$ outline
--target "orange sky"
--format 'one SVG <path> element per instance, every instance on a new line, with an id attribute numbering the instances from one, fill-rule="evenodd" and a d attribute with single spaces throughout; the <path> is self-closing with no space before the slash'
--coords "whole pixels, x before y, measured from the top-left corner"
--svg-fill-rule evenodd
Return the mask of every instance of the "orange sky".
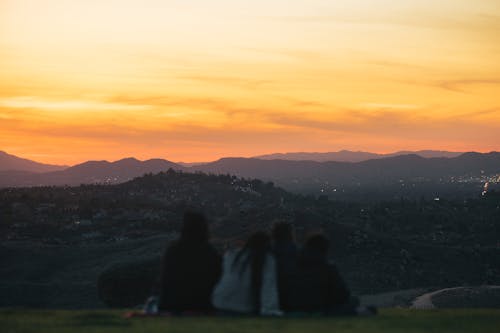
<path id="1" fill-rule="evenodd" d="M 86 0 L 0 0 L 0 150 L 42 162 L 72 164 L 91 159 L 115 160 L 130 155 L 142 159 L 157 157 L 178 161 L 206 161 L 225 156 L 250 156 L 274 152 L 356 150 L 379 152 L 427 149 L 500 151 L 500 2 L 492 0 L 349 0 L 310 0 L 306 1 L 272 0 Z"/>

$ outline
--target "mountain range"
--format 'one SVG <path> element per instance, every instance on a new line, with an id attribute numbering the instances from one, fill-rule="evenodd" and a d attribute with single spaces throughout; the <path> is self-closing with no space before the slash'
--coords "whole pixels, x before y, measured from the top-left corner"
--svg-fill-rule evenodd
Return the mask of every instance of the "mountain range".
<path id="1" fill-rule="evenodd" d="M 265 155 L 255 156 L 256 159 L 272 160 L 279 159 L 284 160 L 307 161 L 311 161 L 324 162 L 328 161 L 349 162 L 360 162 L 372 159 L 378 159 L 403 155 L 415 154 L 422 157 L 427 158 L 444 157 L 449 158 L 456 157 L 464 153 L 462 152 L 437 151 L 433 150 L 407 151 L 399 151 L 394 153 L 384 154 L 380 154 L 368 152 L 358 151 L 341 150 L 336 152 L 326 152 L 322 153 L 316 152 L 301 152 L 277 153 Z"/>
<path id="2" fill-rule="evenodd" d="M 24 170 L 10 170 L 0 169 L 0 187 L 46 186 L 59 185 L 74 185 L 98 183 L 115 184 L 124 182 L 147 173 L 157 173 L 161 171 L 165 171 L 171 168 L 181 170 L 185 168 L 175 163 L 161 159 L 152 159 L 144 161 L 140 161 L 134 158 L 126 158 L 114 162 L 102 161 L 90 161 L 60 170 L 48 172 L 31 172 Z"/>
<path id="3" fill-rule="evenodd" d="M 255 178 L 274 182 L 288 189 L 310 187 L 315 189 L 323 184 L 331 186 L 374 186 L 394 184 L 404 181 L 438 182 L 470 178 L 479 179 L 484 175 L 500 175 L 500 152 L 483 153 L 466 153 L 456 156 L 449 152 L 440 152 L 424 151 L 427 156 L 443 155 L 452 157 L 423 157 L 418 154 L 411 154 L 382 157 L 356 162 L 300 160 L 245 158 L 223 158 L 213 162 L 188 166 L 161 159 L 155 159 L 140 161 L 134 158 L 126 158 L 115 162 L 101 161 L 90 161 L 63 169 L 62 166 L 49 166 L 31 161 L 20 159 L 24 164 L 19 162 L 22 168 L 14 169 L 15 164 L 4 164 L 4 161 L 18 161 L 10 155 L 3 153 L 0 157 L 0 187 L 40 186 L 57 185 L 75 185 L 95 183 L 115 184 L 124 182 L 147 173 L 156 173 L 172 169 L 188 172 L 201 172 L 219 174 L 230 174 L 247 178 Z M 340 153 L 345 155 L 370 154 L 344 151 Z M 42 172 L 43 168 L 56 168 L 56 171 Z"/>
<path id="4" fill-rule="evenodd" d="M 337 152 L 326 152 L 322 153 L 314 152 L 301 152 L 279 153 L 258 156 L 252 157 L 256 159 L 270 160 L 310 161 L 323 162 L 329 161 L 346 162 L 359 162 L 374 159 L 378 159 L 403 155 L 414 154 L 427 158 L 442 157 L 450 158 L 459 156 L 464 153 L 459 152 L 439 151 L 431 150 L 409 151 L 403 151 L 387 154 L 381 154 L 359 151 L 354 151 L 342 150 Z M 0 171 L 22 171 L 40 173 L 65 170 L 70 167 L 66 165 L 57 165 L 45 164 L 19 157 L 0 151 Z M 75 167 L 84 166 L 92 166 L 109 168 L 118 165 L 122 162 L 125 167 L 130 166 L 137 169 L 137 164 L 133 162 L 134 158 L 127 158 L 111 163 L 104 161 L 88 161 L 75 166 Z M 175 162 L 179 166 L 188 168 L 207 164 L 210 162 L 193 162 L 189 163 L 179 162 Z M 158 165 L 160 159 L 152 159 L 144 162 L 149 166 Z M 167 161 L 169 164 L 174 162 Z"/>
<path id="5" fill-rule="evenodd" d="M 426 158 L 413 154 L 382 158 L 353 163 L 349 162 L 327 162 L 305 161 L 271 160 L 265 160 L 253 158 L 224 158 L 214 162 L 192 168 L 192 169 L 209 173 L 224 173 L 233 174 L 237 176 L 281 181 L 288 180 L 336 183 L 340 184 L 355 183 L 378 183 L 421 178 L 432 180 L 438 180 L 446 177 L 477 176 L 500 173 L 500 152 L 493 152 L 484 154 L 470 152 L 451 158 Z"/>

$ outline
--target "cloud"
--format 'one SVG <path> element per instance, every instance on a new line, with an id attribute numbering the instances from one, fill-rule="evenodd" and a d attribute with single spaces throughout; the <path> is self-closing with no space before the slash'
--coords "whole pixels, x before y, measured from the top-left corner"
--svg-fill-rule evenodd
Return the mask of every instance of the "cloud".
<path id="1" fill-rule="evenodd" d="M 269 56 L 269 55 L 278 56 L 278 59 L 281 63 L 288 58 L 291 59 L 308 62 L 315 61 L 326 61 L 331 60 L 331 55 L 323 53 L 318 51 L 314 51 L 302 48 L 276 48 L 268 47 L 270 48 L 247 47 L 241 47 L 240 49 L 247 53 L 252 52 L 260 55 L 264 55 Z"/>
<path id="2" fill-rule="evenodd" d="M 450 117 L 450 120 L 461 119 L 465 119 L 469 120 L 477 118 L 496 116 L 496 120 L 500 120 L 500 107 L 495 107 L 497 108 L 492 108 L 468 112 L 455 115 L 452 117 Z"/>
<path id="3" fill-rule="evenodd" d="M 378 25 L 384 25 L 405 26 L 418 28 L 469 31 L 488 31 L 492 33 L 500 31 L 500 16 L 491 14 L 463 12 L 452 15 L 448 12 L 439 14 L 438 13 L 413 9 L 412 11 L 407 10 L 398 12 L 382 12 L 370 11 L 369 14 L 364 13 L 342 14 L 300 15 L 266 16 L 261 18 L 273 21 L 297 23 L 331 23 L 369 26 Z"/>
<path id="4" fill-rule="evenodd" d="M 400 135 L 414 128 L 416 124 L 424 120 L 417 117 L 392 110 L 385 110 L 367 111 L 363 109 L 347 109 L 335 112 L 332 112 L 330 116 L 323 115 L 321 118 L 311 115 L 306 112 L 290 114 L 285 112 L 268 114 L 267 119 L 272 122 L 279 125 L 291 127 L 309 132 L 317 130 L 334 133 L 350 133 L 354 134 L 365 133 L 388 135 Z"/>
<path id="5" fill-rule="evenodd" d="M 261 86 L 272 84 L 273 82 L 272 80 L 258 79 L 250 79 L 238 77 L 224 76 L 194 75 L 189 76 L 179 76 L 176 78 L 184 80 L 196 81 L 204 83 L 221 85 L 226 86 L 235 86 L 242 87 L 246 89 L 255 89 L 263 87 Z"/>
<path id="6" fill-rule="evenodd" d="M 451 142 L 458 148 L 460 144 L 481 147 L 493 147 L 498 140 L 499 125 L 494 123 L 487 124 L 471 122 L 469 117 L 461 117 L 438 120 L 392 109 L 379 109 L 369 110 L 361 108 L 341 110 L 320 116 L 307 112 L 289 112 L 278 109 L 269 109 L 265 112 L 248 109 L 233 110 L 240 118 L 214 126 L 203 122 L 191 122 L 187 120 L 180 120 L 163 122 L 153 119 L 154 126 L 145 126 L 139 118 L 137 122 L 75 122 L 70 124 L 56 123 L 48 119 L 42 119 L 35 123 L 28 121 L 19 122 L 14 126 L 5 125 L 0 132 L 0 144 L 11 147 L 13 142 L 33 152 L 42 153 L 56 144 L 61 154 L 69 154 L 76 149 L 81 157 L 85 153 L 86 158 L 117 158 L 127 155 L 132 155 L 144 158 L 151 157 L 163 157 L 172 159 L 205 160 L 226 155 L 252 156 L 264 151 L 316 150 L 320 149 L 327 150 L 335 143 L 337 148 L 359 147 L 361 149 L 399 149 L 411 144 L 415 146 L 429 146 L 429 142 L 439 143 L 440 148 Z M 223 112 L 230 113 L 230 107 Z"/>
<path id="7" fill-rule="evenodd" d="M 416 145 L 433 142 L 464 144 L 493 147 L 498 138 L 499 123 L 488 121 L 498 112 L 498 108 L 482 109 L 458 116 L 456 112 L 449 116 L 439 116 L 441 110 L 434 110 L 434 115 L 429 112 L 428 106 L 409 103 L 397 103 L 382 99 L 357 104 L 355 108 L 344 108 L 298 97 L 274 96 L 273 103 L 267 104 L 260 100 L 245 100 L 229 96 L 224 98 L 169 95 L 131 95 L 111 96 L 86 105 L 112 106 L 108 112 L 90 113 L 55 113 L 47 118 L 45 99 L 21 99 L 15 108 L 0 104 L 0 142 L 9 148 L 13 142 L 28 149 L 32 141 L 37 141 L 36 147 L 45 145 L 52 146 L 59 141 L 61 151 L 91 151 L 89 147 L 98 148 L 103 154 L 107 150 L 112 157 L 121 154 L 149 157 L 156 156 L 164 149 L 172 153 L 173 158 L 193 160 L 210 156 L 235 155 L 257 155 L 263 151 L 275 151 L 329 149 L 334 142 L 339 149 L 353 147 L 370 150 L 385 144 L 396 149 L 404 148 L 405 143 Z M 68 104 L 63 100 L 59 105 L 79 107 L 82 104 Z M 118 111 L 118 107 L 127 106 L 130 112 Z M 21 108 L 21 104 L 25 107 L 35 105 L 39 108 Z"/>
<path id="8" fill-rule="evenodd" d="M 5 120 L 7 120 L 14 119 L 14 118 L 11 114 L 5 113 L 0 112 L 0 119 Z"/>
<path id="9" fill-rule="evenodd" d="M 23 116 L 15 113 L 22 111 L 0 111 L 0 116 L 6 120 L 17 121 L 16 127 L 37 135 L 47 135 L 84 138 L 95 137 L 103 140 L 125 138 L 151 142 L 163 138 L 171 140 L 210 140 L 222 143 L 218 138 L 231 141 L 238 137 L 258 137 L 266 133 L 267 137 L 279 137 L 280 133 L 311 133 L 316 130 L 334 133 L 360 133 L 390 136 L 418 136 L 418 133 L 428 133 L 430 128 L 446 128 L 448 122 L 467 117 L 436 118 L 427 113 L 422 105 L 384 102 L 372 102 L 360 103 L 357 108 L 349 109 L 328 106 L 318 102 L 291 98 L 282 98 L 281 106 L 252 105 L 242 101 L 229 99 L 168 96 L 115 96 L 99 104 L 115 106 L 126 106 L 135 112 L 124 114 L 119 112 L 99 114 L 99 119 L 92 116 L 75 119 L 70 117 L 58 122 L 53 118 L 43 118 L 35 111 L 25 111 Z M 459 128 L 465 127 L 466 123 L 455 124 Z M 496 109 L 483 114 L 493 114 Z M 144 106 L 149 106 L 148 110 L 140 109 Z M 470 114 L 478 116 L 478 112 Z"/>
<path id="10" fill-rule="evenodd" d="M 61 110 L 66 111 L 75 110 L 96 111 L 94 110 L 103 111 L 135 111 L 146 110 L 152 107 L 149 105 L 141 105 L 137 104 L 135 105 L 115 103 L 93 100 L 51 100 L 39 98 L 35 96 L 20 96 L 16 97 L 0 98 L 0 107 L 20 109 L 35 109 L 51 111 L 59 111 Z"/>
<path id="11" fill-rule="evenodd" d="M 420 105 L 412 104 L 405 104 L 383 103 L 361 103 L 359 106 L 362 108 L 370 109 L 389 110 L 414 110 L 419 109 L 422 107 Z"/>
<path id="12" fill-rule="evenodd" d="M 415 63 L 412 63 L 397 61 L 387 59 L 385 60 L 370 60 L 363 62 L 366 64 L 375 66 L 388 67 L 405 70 L 405 71 L 410 70 L 416 70 L 423 71 L 421 70 L 429 71 L 432 69 L 431 68 L 427 66 L 420 65 Z"/>
<path id="13" fill-rule="evenodd" d="M 465 87 L 469 86 L 480 85 L 500 85 L 500 78 L 487 78 L 483 79 L 479 78 L 480 79 L 469 79 L 449 80 L 441 81 L 436 84 L 439 87 L 446 90 L 457 92 L 465 93 L 466 91 Z"/>

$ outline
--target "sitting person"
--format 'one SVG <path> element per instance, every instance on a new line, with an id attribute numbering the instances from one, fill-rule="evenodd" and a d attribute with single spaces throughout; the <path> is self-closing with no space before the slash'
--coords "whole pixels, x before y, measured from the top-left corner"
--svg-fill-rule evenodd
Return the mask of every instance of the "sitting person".
<path id="1" fill-rule="evenodd" d="M 211 296 L 213 289 L 221 274 L 221 258 L 215 249 L 208 241 L 208 225 L 204 215 L 198 212 L 188 211 L 184 214 L 182 230 L 180 238 L 167 248 L 161 262 L 160 294 L 158 307 L 160 311 L 169 311 L 174 313 L 191 312 L 199 312 L 204 313 L 212 311 Z"/>
<path id="2" fill-rule="evenodd" d="M 273 251 L 276 258 L 278 289 L 280 304 L 280 308 L 284 311 L 289 311 L 289 298 L 292 293 L 292 288 L 294 288 L 294 283 L 297 278 L 298 280 L 298 251 L 294 239 L 292 224 L 285 222 L 278 222 L 273 225 L 272 235 L 274 243 L 273 246 Z"/>
<path id="3" fill-rule="evenodd" d="M 271 252 L 270 238 L 265 232 L 256 232 L 249 238 L 244 247 L 238 250 L 229 251 L 224 255 L 223 264 L 223 273 L 221 279 L 215 288 L 213 293 L 212 300 L 215 307 L 225 313 L 238 314 L 265 315 L 281 315 L 282 313 L 279 308 L 276 273 L 276 266 L 274 257 Z"/>
<path id="4" fill-rule="evenodd" d="M 300 312 L 319 313 L 331 315 L 339 314 L 352 315 L 356 314 L 356 300 L 351 299 L 349 291 L 345 283 L 335 266 L 329 262 L 327 257 L 329 246 L 329 241 L 323 234 L 317 234 L 309 237 L 306 242 L 302 251 L 299 256 L 299 274 L 297 279 L 293 282 L 294 286 L 290 291 L 289 302 L 287 310 L 291 312 Z"/>

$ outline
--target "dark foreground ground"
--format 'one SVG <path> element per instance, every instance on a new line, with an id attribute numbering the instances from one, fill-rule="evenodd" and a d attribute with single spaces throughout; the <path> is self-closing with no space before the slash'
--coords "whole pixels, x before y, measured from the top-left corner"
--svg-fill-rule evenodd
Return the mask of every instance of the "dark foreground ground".
<path id="1" fill-rule="evenodd" d="M 164 234 L 151 237 L 107 243 L 78 244 L 73 246 L 53 245 L 30 241 L 0 242 L 0 307 L 17 307 L 63 309 L 102 309 L 111 304 L 119 308 L 133 307 L 142 303 L 151 293 L 154 278 L 158 275 L 160 256 L 168 239 Z M 344 274 L 354 295 L 374 295 L 366 298 L 365 304 L 372 304 L 385 307 L 408 306 L 413 299 L 425 293 L 445 288 L 461 286 L 477 286 L 485 284 L 480 280 L 490 272 L 492 285 L 500 285 L 498 271 L 499 253 L 492 251 L 479 255 L 466 255 L 454 249 L 435 248 L 430 246 L 418 246 L 419 253 L 425 252 L 426 261 L 420 264 L 404 258 L 405 253 L 392 242 L 386 241 L 382 247 L 378 243 L 358 249 L 344 250 L 345 254 L 338 260 L 338 267 Z M 106 304 L 99 295 L 99 279 L 104 272 L 109 272 L 108 285 L 113 287 L 106 296 L 117 298 L 126 295 L 134 298 L 126 303 Z M 453 307 L 448 300 L 450 295 L 445 297 L 443 305 L 439 301 L 438 307 Z M 460 307 L 475 308 L 475 304 L 454 301 Z M 395 293 L 388 299 L 380 299 L 380 294 Z M 417 253 L 417 247 L 405 246 L 410 251 Z M 483 267 L 488 260 L 491 270 Z M 497 305 L 500 301 L 500 293 L 495 299 Z M 480 307 L 493 307 L 481 302 Z M 420 267 L 419 274 L 412 274 Z M 122 270 L 115 268 L 125 266 Z"/>
<path id="2" fill-rule="evenodd" d="M 335 262 L 354 295 L 369 296 L 367 304 L 383 305 L 388 307 L 409 306 L 408 301 L 425 293 L 446 288 L 466 286 L 500 285 L 500 254 L 498 241 L 500 232 L 500 196 L 483 196 L 465 200 L 453 201 L 441 196 L 436 200 L 397 198 L 384 202 L 375 195 L 373 203 L 332 201 L 324 195 L 318 197 L 293 194 L 266 182 L 221 175 L 181 173 L 170 171 L 155 175 L 149 174 L 120 185 L 94 185 L 0 189 L 0 307 L 22 307 L 44 309 L 80 309 L 131 308 L 143 303 L 158 287 L 161 254 L 171 241 L 178 238 L 185 209 L 194 206 L 209 216 L 211 241 L 220 253 L 237 246 L 256 230 L 270 230 L 277 220 L 293 223 L 298 243 L 302 244 L 308 233 L 322 231 L 332 241 L 329 256 Z M 478 307 L 474 304 L 460 301 L 470 294 L 444 295 L 445 309 L 451 298 L 458 298 L 454 303 L 467 308 Z M 390 302 L 379 302 L 377 294 L 396 293 Z M 399 291 L 418 290 L 414 293 L 401 295 Z M 370 177 L 383 181 L 375 171 Z M 407 187 L 407 183 L 398 183 L 400 187 Z"/>
<path id="3" fill-rule="evenodd" d="M 2 309 L 0 313 L 0 328 L 3 333 L 42 332 L 60 333 L 67 332 L 188 332 L 224 333 L 229 332 L 250 332 L 254 333 L 267 332 L 334 332 L 339 333 L 348 332 L 353 333 L 358 332 L 383 333 L 400 332 L 438 332 L 442 333 L 449 332 L 457 333 L 466 332 L 497 333 L 500 326 L 500 310 L 488 309 L 422 310 L 383 309 L 378 316 L 372 317 L 344 318 L 213 318 L 208 317 L 127 319 L 123 317 L 125 311 L 94 311 L 50 310 L 40 311 L 17 309 Z"/>

